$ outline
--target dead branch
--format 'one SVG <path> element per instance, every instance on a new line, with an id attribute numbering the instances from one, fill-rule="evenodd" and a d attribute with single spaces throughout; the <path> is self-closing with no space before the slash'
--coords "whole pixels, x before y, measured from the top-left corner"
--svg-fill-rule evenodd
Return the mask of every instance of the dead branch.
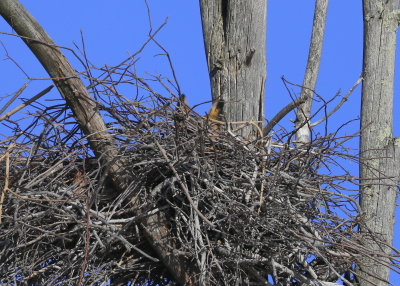
<path id="1" fill-rule="evenodd" d="M 325 116 L 319 120 L 311 124 L 310 123 L 310 127 L 314 127 L 323 122 L 324 122 L 333 114 L 338 110 L 339 110 L 344 103 L 348 100 L 348 98 L 353 92 L 358 85 L 362 82 L 363 78 L 361 76 L 350 89 L 337 105 Z"/>
<path id="2" fill-rule="evenodd" d="M 66 118 L 54 116 L 67 106 L 49 106 L 39 112 L 30 113 L 37 129 L 25 131 L 10 150 L 10 186 L 3 204 L 3 231 L 0 235 L 0 241 L 8 247 L 1 248 L 1 263 L 6 266 L 0 275 L 9 279 L 18 274 L 30 281 L 45 284 L 48 278 L 57 279 L 64 276 L 77 284 L 83 262 L 91 275 L 82 277 L 82 284 L 112 277 L 113 281 L 129 281 L 130 273 L 139 273 L 137 282 L 173 276 L 165 271 L 165 262 L 185 261 L 191 268 L 190 275 L 182 278 L 195 284 L 212 285 L 226 285 L 258 283 L 267 275 L 273 278 L 275 284 L 290 285 L 295 281 L 309 285 L 341 285 L 336 281 L 350 272 L 361 256 L 370 256 L 378 262 L 386 263 L 386 254 L 373 252 L 362 245 L 361 241 L 381 239 L 376 234 L 356 233 L 356 226 L 363 223 L 355 193 L 340 186 L 344 182 L 357 181 L 347 173 L 342 176 L 319 173 L 326 164 L 339 164 L 340 157 L 355 160 L 354 155 L 348 154 L 343 144 L 351 137 L 319 137 L 301 148 L 278 139 L 288 137 L 277 133 L 269 139 L 262 138 L 250 143 L 221 126 L 219 130 L 211 128 L 207 119 L 193 112 L 189 115 L 179 108 L 170 88 L 165 88 L 166 94 L 160 95 L 142 78 L 130 71 L 131 64 L 118 67 L 108 67 L 109 75 L 123 73 L 119 83 L 137 87 L 139 100 L 132 100 L 125 96 L 121 96 L 108 86 L 115 84 L 110 76 L 95 80 L 102 104 L 99 108 L 111 119 L 107 125 L 120 151 L 120 155 L 129 167 L 125 169 L 126 175 L 132 179 L 126 189 L 113 200 L 101 198 L 102 190 L 112 187 L 106 179 L 107 167 L 100 158 L 93 158 L 86 151 L 89 146 L 79 135 L 79 130 L 61 128 Z M 154 231 L 159 231 L 161 239 L 152 241 L 165 253 L 170 253 L 169 261 L 156 259 L 162 256 L 144 241 L 143 231 L 150 240 Z M 50 261 L 44 269 L 39 266 L 45 259 Z M 353 278 L 345 276 L 349 286 L 354 284 Z M 390 266 L 398 271 L 398 261 Z"/>
<path id="3" fill-rule="evenodd" d="M 343 174 L 328 174 L 329 166 L 342 167 L 341 160 L 358 160 L 343 144 L 353 136 L 338 136 L 331 134 L 314 138 L 308 145 L 296 146 L 289 139 L 294 133 L 279 132 L 250 142 L 225 129 L 222 123 L 219 129 L 211 128 L 209 121 L 194 111 L 188 114 L 178 107 L 173 85 L 161 80 L 147 80 L 136 72 L 136 58 L 132 57 L 114 67 L 94 67 L 80 76 L 91 79 L 90 89 L 96 90 L 97 100 L 85 97 L 89 92 L 72 93 L 65 103 L 46 106 L 32 105 L 25 125 L 11 116 L 2 122 L 10 137 L 1 141 L 0 150 L 0 158 L 8 158 L 7 164 L 0 164 L 0 183 L 8 189 L 2 200 L 2 227 L 0 233 L 0 275 L 5 283 L 13 281 L 18 274 L 24 284 L 48 285 L 57 280 L 67 284 L 88 284 L 111 279 L 115 285 L 132 281 L 143 284 L 147 281 L 166 284 L 172 278 L 183 285 L 272 285 L 262 279 L 269 277 L 275 285 L 340 285 L 339 280 L 354 286 L 354 265 L 360 265 L 360 257 L 368 257 L 399 272 L 399 258 L 377 251 L 371 251 L 363 241 L 384 241 L 379 234 L 369 232 L 357 233 L 356 227 L 364 224 L 355 193 L 351 188 L 357 180 L 343 168 Z M 78 85 L 78 75 L 63 70 L 62 76 L 53 78 L 62 93 Z M 53 56 L 61 56 L 54 44 L 48 45 L 29 40 L 35 37 L 28 35 L 25 41 L 42 47 Z M 79 116 L 71 100 L 83 101 L 89 109 Z M 91 125 L 93 116 L 99 116 L 100 110 L 108 120 L 96 126 Z M 117 87 L 129 87 L 124 95 L 117 93 Z M 69 114 L 72 109 L 77 120 Z M 111 167 L 121 161 L 117 168 Z"/>

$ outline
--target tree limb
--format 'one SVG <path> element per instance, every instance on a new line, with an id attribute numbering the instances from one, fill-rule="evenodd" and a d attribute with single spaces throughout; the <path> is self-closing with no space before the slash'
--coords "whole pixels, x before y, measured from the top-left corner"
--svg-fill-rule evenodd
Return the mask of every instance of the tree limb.
<path id="1" fill-rule="evenodd" d="M 333 114 L 346 102 L 348 98 L 359 84 L 362 82 L 363 78 L 361 76 L 352 87 L 341 100 L 337 106 L 324 117 L 321 119 L 311 124 L 310 123 L 310 127 L 314 127 L 323 122 L 327 119 Z"/>
<path id="2" fill-rule="evenodd" d="M 306 102 L 308 94 L 307 96 L 300 97 L 290 103 L 286 106 L 273 117 L 273 118 L 267 125 L 263 130 L 263 136 L 265 136 L 274 128 L 276 124 L 290 112 L 297 107 L 303 103 Z"/>
<path id="3" fill-rule="evenodd" d="M 306 70 L 303 82 L 303 86 L 300 97 L 306 96 L 307 100 L 299 108 L 296 115 L 297 116 L 296 123 L 296 141 L 301 142 L 309 142 L 310 138 L 310 126 L 306 122 L 310 119 L 312 101 L 313 99 L 313 91 L 315 88 L 318 75 L 321 58 L 324 34 L 328 4 L 328 0 L 316 0 L 312 33 L 309 52 Z"/>
<path id="4" fill-rule="evenodd" d="M 87 137 L 91 148 L 102 163 L 108 167 L 108 174 L 118 194 L 125 189 L 129 178 L 123 176 L 125 165 L 123 161 L 118 155 L 118 149 L 111 134 L 107 131 L 107 127 L 98 109 L 97 104 L 91 97 L 87 89 L 63 54 L 39 24 L 17 0 L 0 0 L 0 14 L 24 41 L 34 54 L 48 73 L 61 94 L 73 112 L 75 118 Z M 173 255 L 173 244 L 170 240 L 169 229 L 167 225 L 167 219 L 162 212 L 143 219 L 142 224 L 147 240 L 178 283 L 189 285 L 194 285 L 193 275 L 185 270 L 189 267 L 187 263 Z M 140 200 L 132 200 L 133 207 L 140 213 Z"/>

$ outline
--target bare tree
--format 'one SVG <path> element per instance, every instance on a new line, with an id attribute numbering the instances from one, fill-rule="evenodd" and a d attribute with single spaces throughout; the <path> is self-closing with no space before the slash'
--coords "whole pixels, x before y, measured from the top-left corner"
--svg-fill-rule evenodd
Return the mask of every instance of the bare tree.
<path id="1" fill-rule="evenodd" d="M 305 102 L 299 106 L 296 116 L 296 130 L 297 128 L 296 139 L 299 142 L 309 142 L 310 138 L 310 120 L 313 97 L 318 75 L 321 58 L 325 27 L 328 4 L 328 0 L 316 0 L 313 23 L 308 60 L 300 97 L 305 99 Z"/>
<path id="2" fill-rule="evenodd" d="M 78 123 L 88 138 L 91 148 L 102 163 L 107 166 L 109 176 L 114 185 L 113 194 L 105 194 L 115 196 L 127 188 L 127 183 L 131 180 L 124 175 L 126 166 L 119 156 L 116 143 L 109 133 L 95 101 L 91 97 L 88 91 L 56 44 L 51 39 L 39 24 L 17 0 L 5 0 L 0 2 L 0 14 L 18 34 L 36 56 L 48 73 L 56 86 L 73 112 Z M 186 269 L 190 268 L 184 261 L 171 254 L 169 246 L 169 233 L 165 217 L 162 213 L 156 216 L 149 216 L 142 221 L 144 232 L 150 244 L 177 281 L 191 285 L 193 277 Z M 140 203 L 136 198 L 132 200 L 132 205 L 139 212 Z"/>
<path id="3" fill-rule="evenodd" d="M 201 13 L 205 46 L 213 99 L 214 101 L 222 99 L 226 101 L 224 113 L 228 122 L 248 121 L 257 122 L 261 127 L 264 116 L 264 88 L 266 77 L 266 51 L 265 47 L 266 37 L 266 18 L 267 0 L 248 1 L 244 0 L 234 1 L 223 0 L 217 1 L 200 0 Z M 249 126 L 242 129 L 240 133 L 244 135 L 249 134 L 253 127 Z"/>
<path id="4" fill-rule="evenodd" d="M 377 31 L 376 22 L 388 28 L 379 34 L 383 44 L 379 46 L 366 36 L 364 72 L 372 77 L 364 84 L 362 129 L 362 203 L 368 220 L 365 225 L 356 196 L 343 191 L 343 182 L 353 183 L 356 179 L 346 173 L 330 175 L 319 171 L 325 166 L 338 163 L 337 158 L 358 159 L 346 153 L 345 142 L 355 136 L 337 137 L 333 134 L 317 138 L 305 148 L 292 143 L 296 131 L 276 133 L 274 138 L 260 136 L 251 142 L 224 128 L 211 128 L 209 117 L 200 116 L 183 102 L 182 94 L 155 75 L 150 81 L 137 75 L 135 54 L 115 67 L 90 67 L 103 75 L 95 79 L 89 69 L 79 75 L 70 65 L 59 48 L 17 0 L 1 0 L 0 13 L 24 41 L 44 66 L 67 104 L 38 107 L 30 127 L 22 132 L 17 120 L 9 119 L 19 108 L 0 117 L 15 125 L 14 134 L 2 142 L 11 143 L 0 147 L 1 176 L 0 219 L 1 226 L 0 239 L 0 275 L 12 281 L 20 270 L 23 282 L 49 284 L 65 276 L 74 284 L 92 283 L 112 277 L 114 283 L 128 282 L 134 272 L 139 283 L 165 273 L 180 285 L 341 285 L 355 285 L 354 265 L 361 266 L 360 280 L 379 286 L 379 276 L 386 280 L 387 266 L 399 271 L 398 266 L 389 259 L 397 179 L 399 167 L 394 159 L 398 143 L 378 127 L 392 120 L 391 114 L 377 119 L 373 116 L 393 106 L 390 98 L 384 103 L 374 101 L 376 93 L 368 93 L 378 82 L 379 97 L 392 93 L 393 81 L 385 83 L 383 75 L 393 73 L 393 50 L 375 50 L 380 47 L 394 47 L 398 0 L 380 6 L 365 17 L 371 24 L 365 32 Z M 262 132 L 265 73 L 266 1 L 201 1 L 203 29 L 213 100 L 225 100 L 227 122 L 235 121 L 243 125 L 238 133 L 246 137 L 254 131 L 266 135 L 289 112 L 311 98 L 306 91 L 315 85 L 322 42 L 323 26 L 316 18 L 325 18 L 327 1 L 317 1 L 312 41 L 302 96 L 280 111 Z M 67 109 L 72 110 L 75 121 L 85 136 L 71 143 L 79 128 L 63 129 L 53 121 L 65 122 Z M 119 94 L 115 87 L 123 84 L 136 87 L 137 96 L 132 100 Z M 367 201 L 379 196 L 379 200 L 388 199 L 394 208 L 373 209 Z M 101 89 L 97 102 L 89 94 L 95 88 Z M 22 108 L 49 91 L 49 87 L 24 104 Z M 94 82 L 86 88 L 79 76 L 89 78 Z M 160 84 L 166 94 L 152 88 L 151 81 Z M 387 62 L 377 62 L 373 58 L 379 51 Z M 322 122 L 341 106 L 342 102 L 315 124 Z M 386 216 L 386 220 L 376 220 L 373 211 Z M 151 33 L 147 42 L 153 41 L 166 52 Z M 84 277 L 86 267 L 94 269 L 89 277 Z M 44 125 L 40 135 L 30 131 Z M 89 148 L 96 154 L 94 158 L 84 152 Z M 101 113 L 112 119 L 106 125 Z M 42 267 L 41 262 L 51 258 L 52 262 Z M 308 124 L 307 110 L 302 124 Z M 354 228 L 361 224 L 362 233 Z M 24 92 L 25 85 L 14 97 Z M 365 266 L 373 262 L 372 270 Z M 337 212 L 347 214 L 344 219 Z"/>
<path id="5" fill-rule="evenodd" d="M 375 241 L 364 241 L 366 246 L 378 252 L 383 251 L 390 255 L 392 250 L 394 222 L 400 167 L 399 153 L 400 141 L 393 137 L 393 94 L 396 39 L 400 13 L 398 8 L 399 0 L 380 1 L 370 0 L 363 0 L 364 28 L 363 85 L 362 91 L 360 156 L 361 160 L 360 168 L 361 184 L 360 202 L 365 219 L 365 227 L 360 228 L 364 232 L 372 232 L 380 234 L 380 239 Z M 360 285 L 387 285 L 389 277 L 390 268 L 377 262 L 376 257 L 371 256 L 362 260 L 362 264 L 359 271 Z M 389 258 L 384 262 L 389 263 Z"/>

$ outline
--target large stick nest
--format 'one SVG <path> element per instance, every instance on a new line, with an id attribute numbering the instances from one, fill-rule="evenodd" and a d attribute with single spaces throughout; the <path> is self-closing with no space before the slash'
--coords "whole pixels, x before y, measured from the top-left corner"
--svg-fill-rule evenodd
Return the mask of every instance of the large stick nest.
<path id="1" fill-rule="evenodd" d="M 164 97 L 152 89 L 146 80 L 126 71 L 129 67 L 106 69 L 106 76 L 93 82 L 91 87 L 109 127 L 119 145 L 119 154 L 127 164 L 123 174 L 131 181 L 124 193 L 116 193 L 107 178 L 107 167 L 94 157 L 66 105 L 59 103 L 47 108 L 37 103 L 36 111 L 31 113 L 32 123 L 24 128 L 18 122 L 9 120 L 6 124 L 14 133 L 2 144 L 1 187 L 5 185 L 1 216 L 2 222 L 0 234 L 0 276 L 3 282 L 21 281 L 25 284 L 50 285 L 54 283 L 77 284 L 81 278 L 87 286 L 111 279 L 115 284 L 130 281 L 141 283 L 151 280 L 167 281 L 168 274 L 142 235 L 141 217 L 161 212 L 166 213 L 175 248 L 173 253 L 185 260 L 198 275 L 200 285 L 315 285 L 329 285 L 328 282 L 346 281 L 352 286 L 354 266 L 361 256 L 372 256 L 384 262 L 384 257 L 363 247 L 362 241 L 380 238 L 358 234 L 356 227 L 361 221 L 355 193 L 349 189 L 354 179 L 344 171 L 342 176 L 337 174 L 340 159 L 353 160 L 342 144 L 350 138 L 331 135 L 315 138 L 311 143 L 298 147 L 291 143 L 293 135 L 290 131 L 264 137 L 259 136 L 256 126 L 251 140 L 237 136 L 234 130 L 244 125 L 215 123 L 187 108 L 179 107 L 178 100 L 159 78 L 153 78 L 166 88 L 168 96 Z M 135 99 L 122 96 L 115 87 L 117 83 L 127 83 L 138 87 Z M 131 199 L 140 200 L 140 209 L 132 208 Z M 112 74 L 120 76 L 117 82 L 112 80 Z M 330 175 L 329 168 L 335 168 L 336 175 Z"/>

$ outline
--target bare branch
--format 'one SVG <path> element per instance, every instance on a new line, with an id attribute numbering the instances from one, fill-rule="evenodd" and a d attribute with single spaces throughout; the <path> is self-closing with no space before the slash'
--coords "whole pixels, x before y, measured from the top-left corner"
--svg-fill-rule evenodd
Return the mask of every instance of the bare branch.
<path id="1" fill-rule="evenodd" d="M 286 106 L 274 116 L 272 120 L 268 122 L 267 126 L 263 128 L 263 135 L 265 136 L 269 134 L 269 133 L 275 126 L 277 124 L 290 112 L 303 103 L 306 102 L 307 98 L 308 95 L 304 95 L 306 96 L 300 97 L 290 103 Z"/>
<path id="2" fill-rule="evenodd" d="M 29 105 L 35 101 L 49 92 L 50 92 L 54 85 L 52 85 L 48 87 L 22 104 L 12 110 L 1 116 L 0 117 L 0 121 L 2 121 L 8 118 L 19 111 L 25 107 Z M 26 86 L 25 84 L 17 93 L 16 95 L 20 95 L 20 93 L 22 93 Z M 1 115 L 1 111 L 0 113 Z"/>
<path id="3" fill-rule="evenodd" d="M 356 82 L 341 100 L 337 106 L 324 117 L 316 122 L 311 124 L 310 123 L 310 127 L 314 127 L 323 122 L 324 122 L 342 106 L 348 99 L 348 98 L 353 92 L 358 85 L 362 82 L 363 78 L 361 76 Z"/>
<path id="4" fill-rule="evenodd" d="M 296 141 L 301 142 L 309 142 L 310 138 L 310 127 L 308 123 L 311 113 L 311 108 L 313 97 L 312 91 L 315 90 L 321 58 L 327 11 L 328 0 L 316 0 L 313 25 L 308 58 L 306 70 L 303 82 L 304 89 L 302 89 L 300 98 L 306 97 L 307 99 L 304 104 L 301 104 L 297 112 L 296 125 L 297 132 L 296 133 Z"/>

